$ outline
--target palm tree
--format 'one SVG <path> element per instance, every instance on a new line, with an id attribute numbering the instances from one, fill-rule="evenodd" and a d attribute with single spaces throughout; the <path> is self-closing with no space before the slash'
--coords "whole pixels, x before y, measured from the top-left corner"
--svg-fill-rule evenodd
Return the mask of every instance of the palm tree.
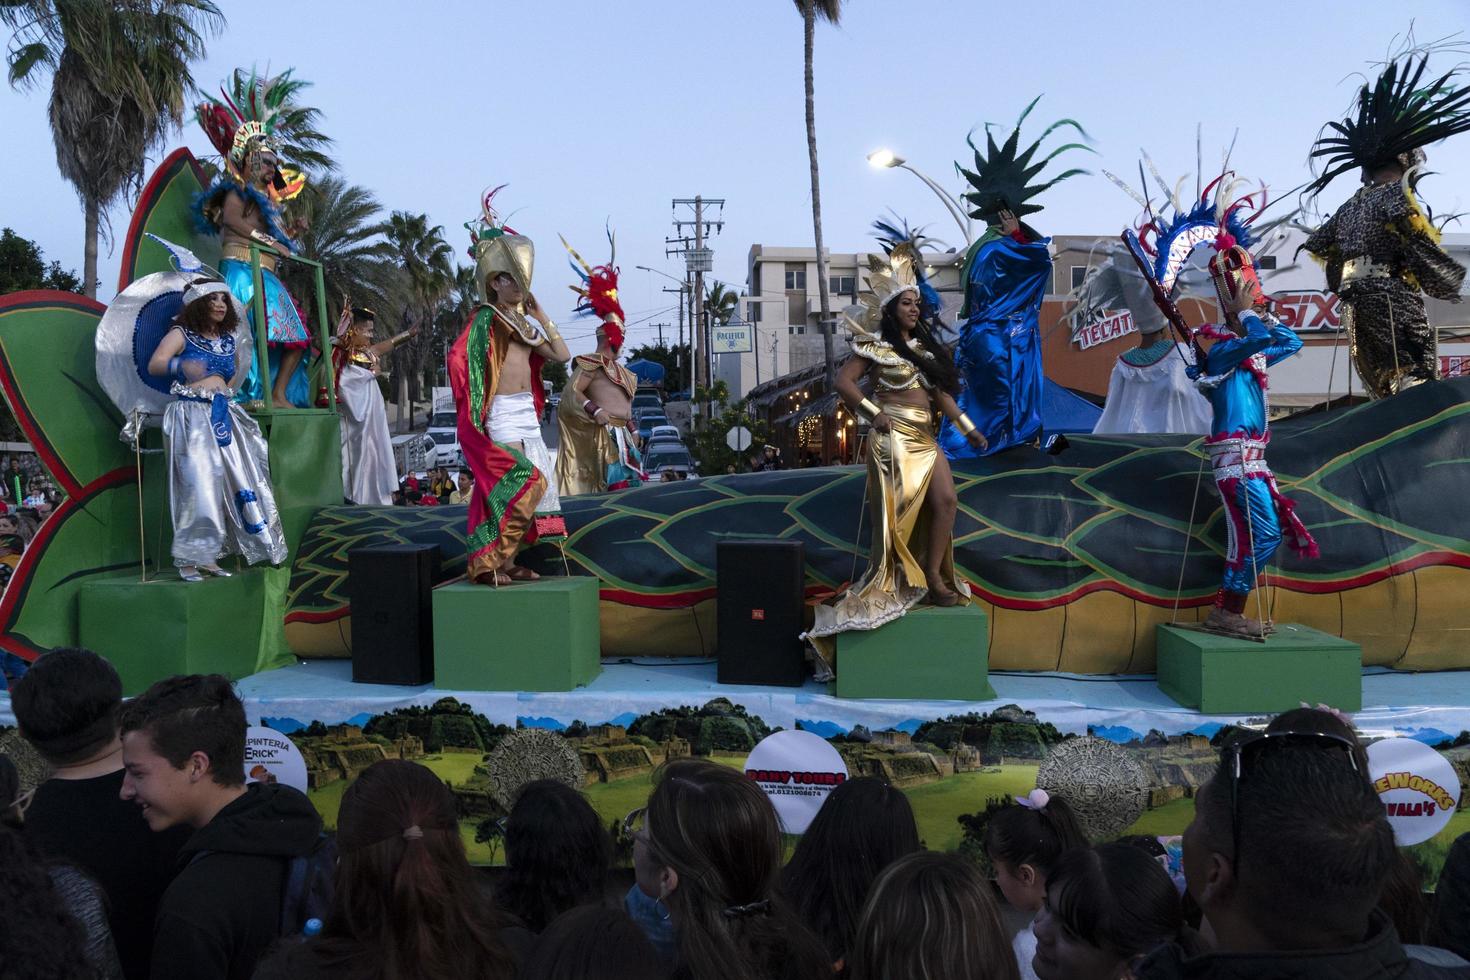
<path id="1" fill-rule="evenodd" d="M 805 114 L 810 170 L 812 204 L 819 296 L 820 328 L 823 334 L 825 367 L 824 374 L 826 389 L 830 392 L 834 387 L 834 350 L 830 319 L 828 268 L 823 246 L 817 146 L 815 125 L 813 61 L 815 24 L 819 18 L 835 25 L 839 23 L 843 0 L 793 0 L 803 19 L 804 33 L 804 60 Z"/>
<path id="2" fill-rule="evenodd" d="M 382 237 L 381 206 L 371 191 L 334 174 L 313 175 L 308 179 L 309 196 L 303 193 L 302 217 L 306 219 L 306 228 L 298 240 L 303 256 L 322 263 L 328 313 L 333 317 L 343 297 L 349 297 L 355 306 L 388 307 L 396 284 L 397 268 L 385 254 L 386 243 Z M 312 277 L 308 268 L 288 263 L 283 274 L 294 294 L 303 298 L 312 295 Z"/>
<path id="3" fill-rule="evenodd" d="M 427 226 L 427 215 L 393 211 L 384 229 L 385 243 L 384 255 L 398 267 L 399 286 L 403 300 L 401 305 L 403 325 L 419 327 L 419 333 L 395 353 L 394 383 L 397 387 L 400 418 L 406 408 L 412 425 L 413 403 L 412 378 L 418 378 L 431 352 L 436 349 L 434 310 L 455 284 L 455 274 L 450 265 L 453 250 L 445 239 L 443 226 Z"/>
<path id="4" fill-rule="evenodd" d="M 45 70 L 53 72 L 49 114 L 60 174 L 76 189 L 84 210 L 84 291 L 94 299 L 97 288 L 97 250 L 99 234 L 107 227 L 106 212 L 122 193 L 140 188 L 146 159 L 180 123 L 194 84 L 190 65 L 205 54 L 205 37 L 224 27 L 225 17 L 211 0 L 6 0 L 0 4 L 0 22 L 14 31 L 8 55 L 9 81 L 18 90 L 36 85 Z"/>
<path id="5" fill-rule="evenodd" d="M 728 324 L 735 314 L 738 304 L 738 296 L 724 284 L 716 281 L 708 289 L 705 306 L 707 314 L 715 323 L 722 326 Z"/>

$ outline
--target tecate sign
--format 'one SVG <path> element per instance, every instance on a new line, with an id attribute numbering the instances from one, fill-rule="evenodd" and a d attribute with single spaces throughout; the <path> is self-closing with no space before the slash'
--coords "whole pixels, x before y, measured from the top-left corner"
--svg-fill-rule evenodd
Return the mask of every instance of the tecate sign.
<path id="1" fill-rule="evenodd" d="M 718 326 L 713 329 L 712 349 L 716 353 L 751 353 L 754 349 L 754 327 L 749 324 L 733 324 L 735 325 Z"/>
<path id="2" fill-rule="evenodd" d="M 1082 350 L 1137 332 L 1131 313 L 1127 310 L 1099 318 L 1081 328 L 1074 339 Z"/>
<path id="3" fill-rule="evenodd" d="M 1340 300 L 1337 295 L 1322 291 L 1301 291 L 1272 294 L 1271 299 L 1273 312 L 1283 325 L 1296 331 L 1335 331 L 1341 329 Z"/>

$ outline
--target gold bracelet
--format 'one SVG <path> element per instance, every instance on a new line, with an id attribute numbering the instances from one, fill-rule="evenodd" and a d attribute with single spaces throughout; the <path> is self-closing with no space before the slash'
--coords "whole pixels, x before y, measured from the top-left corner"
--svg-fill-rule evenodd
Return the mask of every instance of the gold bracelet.
<path id="1" fill-rule="evenodd" d="M 560 335 L 557 326 L 553 321 L 547 320 L 542 326 L 542 331 L 548 340 L 554 341 L 560 339 Z"/>
<path id="2" fill-rule="evenodd" d="M 882 408 L 867 398 L 863 398 L 857 407 L 856 413 L 866 421 L 871 421 L 876 415 L 881 413 Z"/>
<path id="3" fill-rule="evenodd" d="M 967 436 L 976 430 L 976 425 L 970 420 L 966 414 L 960 413 L 955 420 L 955 426 L 961 434 Z"/>

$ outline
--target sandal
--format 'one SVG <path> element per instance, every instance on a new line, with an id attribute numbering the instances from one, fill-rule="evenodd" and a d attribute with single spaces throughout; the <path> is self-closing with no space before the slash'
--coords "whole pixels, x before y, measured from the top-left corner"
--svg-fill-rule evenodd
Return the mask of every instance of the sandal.
<path id="1" fill-rule="evenodd" d="M 198 582 L 203 581 L 203 577 L 196 566 L 179 566 L 178 570 L 181 580 L 188 582 Z"/>
<path id="2" fill-rule="evenodd" d="M 511 581 L 538 581 L 541 577 L 539 574 L 532 570 L 523 566 L 516 565 L 512 565 L 506 573 Z"/>

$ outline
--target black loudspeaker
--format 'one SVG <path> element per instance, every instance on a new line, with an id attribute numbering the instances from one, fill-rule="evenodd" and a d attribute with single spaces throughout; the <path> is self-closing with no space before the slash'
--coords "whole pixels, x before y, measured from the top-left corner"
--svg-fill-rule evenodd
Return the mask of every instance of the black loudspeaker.
<path id="1" fill-rule="evenodd" d="M 724 541 L 716 546 L 718 682 L 722 683 L 801 686 L 807 674 L 801 633 L 804 590 L 804 543 L 791 540 Z"/>
<path id="2" fill-rule="evenodd" d="M 353 682 L 404 685 L 419 685 L 433 683 L 433 628 L 431 591 L 439 571 L 439 548 L 432 544 L 405 544 L 360 547 L 350 550 L 348 584 L 352 632 L 352 676 Z"/>

